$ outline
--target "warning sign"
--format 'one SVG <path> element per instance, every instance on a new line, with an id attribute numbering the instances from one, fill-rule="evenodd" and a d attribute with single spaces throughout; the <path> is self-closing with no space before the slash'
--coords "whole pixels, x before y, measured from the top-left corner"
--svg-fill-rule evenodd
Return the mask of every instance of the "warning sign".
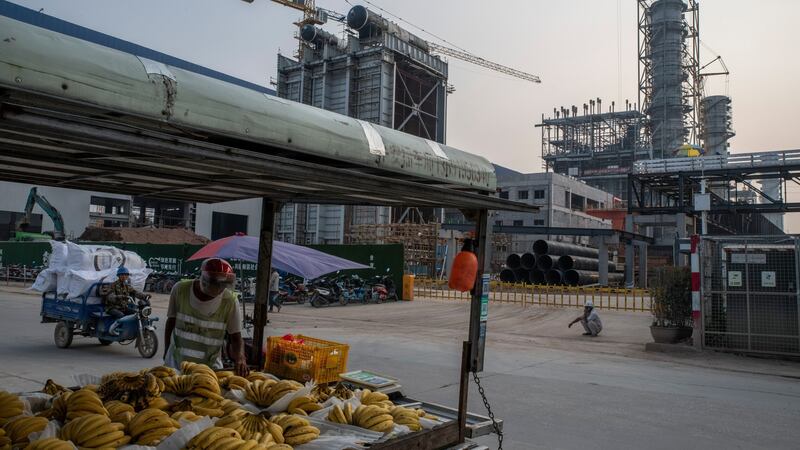
<path id="1" fill-rule="evenodd" d="M 776 271 L 761 271 L 761 283 L 762 287 L 768 287 L 772 288 L 776 287 Z"/>
<path id="2" fill-rule="evenodd" d="M 728 271 L 728 287 L 742 287 L 742 271 Z"/>

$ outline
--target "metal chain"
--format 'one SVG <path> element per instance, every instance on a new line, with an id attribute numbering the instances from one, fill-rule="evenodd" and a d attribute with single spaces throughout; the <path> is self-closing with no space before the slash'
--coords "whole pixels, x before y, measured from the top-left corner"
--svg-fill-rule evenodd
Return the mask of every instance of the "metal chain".
<path id="1" fill-rule="evenodd" d="M 478 388 L 478 390 L 484 404 L 486 410 L 491 421 L 494 432 L 497 436 L 498 442 L 498 450 L 502 450 L 503 446 L 503 433 L 499 425 L 496 420 L 486 395 L 485 391 L 482 386 L 480 378 L 478 376 L 477 372 L 474 371 L 472 372 L 474 381 Z"/>

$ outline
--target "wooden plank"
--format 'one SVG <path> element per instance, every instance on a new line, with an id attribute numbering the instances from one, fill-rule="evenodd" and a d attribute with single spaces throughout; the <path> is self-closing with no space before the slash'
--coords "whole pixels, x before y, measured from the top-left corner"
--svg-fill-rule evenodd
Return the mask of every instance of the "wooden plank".
<path id="1" fill-rule="evenodd" d="M 436 427 L 434 429 L 417 432 L 382 443 L 371 446 L 370 449 L 375 450 L 429 450 L 442 449 L 459 444 L 459 426 L 457 422 L 453 422 Z"/>

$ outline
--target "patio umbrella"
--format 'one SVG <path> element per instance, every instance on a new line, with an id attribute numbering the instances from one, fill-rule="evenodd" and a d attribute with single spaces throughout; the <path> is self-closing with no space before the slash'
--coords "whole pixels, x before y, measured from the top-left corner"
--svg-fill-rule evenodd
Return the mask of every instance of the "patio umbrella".
<path id="1" fill-rule="evenodd" d="M 367 269 L 371 267 L 306 247 L 273 240 L 272 266 L 279 270 L 301 276 L 307 279 L 314 279 L 326 274 L 340 270 L 353 269 Z M 226 259 L 236 259 L 251 262 L 258 262 L 258 254 L 259 238 L 238 234 L 211 242 L 199 250 L 188 259 L 189 261 L 214 257 Z"/>

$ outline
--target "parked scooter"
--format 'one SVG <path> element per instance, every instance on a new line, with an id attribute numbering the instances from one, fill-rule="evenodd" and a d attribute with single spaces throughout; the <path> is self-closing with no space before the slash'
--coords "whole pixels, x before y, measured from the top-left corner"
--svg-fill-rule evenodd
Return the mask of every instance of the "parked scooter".
<path id="1" fill-rule="evenodd" d="M 397 301 L 398 298 L 395 285 L 390 273 L 390 268 L 387 268 L 385 274 L 375 276 L 371 284 L 371 288 L 366 293 L 366 300 L 369 301 L 373 300 L 377 303 L 382 303 L 386 301 Z"/>
<path id="2" fill-rule="evenodd" d="M 279 300 L 280 304 L 283 304 L 295 302 L 301 305 L 305 303 L 309 296 L 309 292 L 305 285 L 302 281 L 291 279 L 287 279 L 281 286 L 279 289 Z"/>
<path id="3" fill-rule="evenodd" d="M 344 306 L 348 303 L 348 299 L 344 296 L 341 280 L 337 278 L 331 280 L 324 278 L 322 278 L 313 283 L 313 287 L 311 291 L 310 300 L 311 307 L 320 307 L 329 306 L 333 304 L 337 304 Z"/>

